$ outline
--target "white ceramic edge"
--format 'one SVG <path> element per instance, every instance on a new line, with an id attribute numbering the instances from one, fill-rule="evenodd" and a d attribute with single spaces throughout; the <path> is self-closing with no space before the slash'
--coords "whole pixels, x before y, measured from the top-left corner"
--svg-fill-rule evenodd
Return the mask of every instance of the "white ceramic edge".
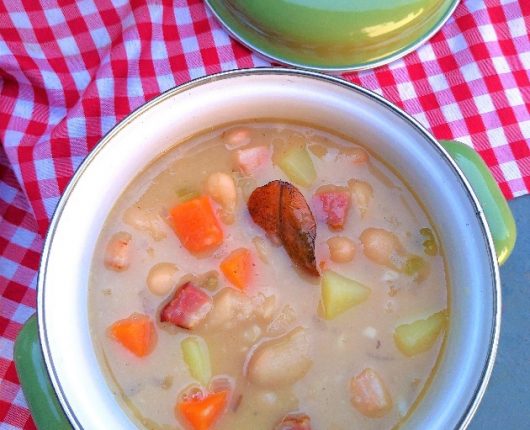
<path id="1" fill-rule="evenodd" d="M 453 14 L 461 0 L 453 0 L 453 3 L 443 18 L 428 32 L 407 48 L 391 55 L 375 61 L 356 66 L 342 67 L 318 67 L 287 60 L 270 54 L 244 39 L 229 26 L 226 23 L 210 4 L 210 0 L 204 0 L 209 10 L 214 16 L 224 29 L 232 38 L 260 56 L 263 60 L 275 62 L 279 65 L 290 66 L 316 72 L 332 73 L 336 74 L 367 70 L 376 68 L 393 62 L 404 57 L 417 49 L 433 37 L 443 26 Z"/>
<path id="2" fill-rule="evenodd" d="M 128 124 L 136 119 L 155 105 L 177 95 L 207 83 L 234 77 L 273 75 L 273 76 L 302 77 L 335 84 L 352 90 L 384 106 L 405 121 L 413 125 L 437 150 L 457 175 L 458 179 L 467 192 L 467 196 L 475 209 L 475 213 L 486 244 L 489 256 L 491 275 L 494 281 L 491 287 L 493 295 L 491 312 L 493 316 L 490 340 L 485 366 L 481 372 L 480 382 L 477 386 L 473 396 L 458 426 L 462 429 L 466 427 L 475 411 L 482 396 L 490 376 L 497 347 L 500 323 L 500 287 L 498 269 L 494 256 L 493 243 L 481 208 L 468 183 L 456 165 L 449 157 L 445 151 L 425 130 L 421 125 L 379 96 L 354 85 L 338 79 L 309 72 L 293 71 L 281 69 L 254 69 L 228 72 L 196 80 L 181 87 L 171 90 L 137 110 L 118 125 L 104 138 L 87 158 L 74 176 L 60 201 L 50 226 L 49 232 L 45 243 L 38 284 L 38 314 L 39 332 L 46 364 L 55 389 L 68 417 L 76 428 L 82 428 L 77 421 L 64 394 L 61 384 L 58 379 L 45 327 L 46 323 L 46 315 L 44 305 L 44 298 L 46 271 L 48 266 L 50 251 L 62 213 L 72 192 L 81 176 L 103 147 Z"/>

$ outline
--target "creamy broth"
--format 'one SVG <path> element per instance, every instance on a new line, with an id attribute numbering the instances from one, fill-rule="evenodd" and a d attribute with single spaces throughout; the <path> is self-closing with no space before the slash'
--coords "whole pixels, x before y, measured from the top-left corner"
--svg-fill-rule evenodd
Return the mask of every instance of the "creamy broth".
<path id="1" fill-rule="evenodd" d="M 287 414 L 307 414 L 313 429 L 390 429 L 399 425 L 419 398 L 435 368 L 444 338 L 444 328 L 439 329 L 423 352 L 407 354 L 395 342 L 396 327 L 421 320 L 446 309 L 448 293 L 444 262 L 432 224 L 413 194 L 389 168 L 362 147 L 335 134 L 298 124 L 257 122 L 217 129 L 194 137 L 168 151 L 135 178 L 113 208 L 100 235 L 94 257 L 89 291 L 90 323 L 95 347 L 110 386 L 121 404 L 138 426 L 150 429 L 194 429 L 175 408 L 185 391 L 202 384 L 193 376 L 183 356 L 181 342 L 192 335 L 203 339 L 208 348 L 212 379 L 203 385 L 205 392 L 216 391 L 215 385 L 229 386 L 228 403 L 212 430 L 273 429 Z M 334 230 L 317 214 L 315 252 L 317 266 L 321 274 L 330 270 L 369 288 L 369 297 L 328 319 L 322 305 L 322 279 L 295 267 L 284 247 L 273 241 L 251 218 L 246 204 L 253 190 L 277 179 L 292 183 L 302 193 L 313 213 L 317 213 L 314 196 L 322 185 L 336 185 L 355 195 L 353 179 L 372 187 L 366 205 L 353 197 L 341 231 Z M 185 248 L 173 228 L 170 214 L 172 208 L 206 193 L 208 177 L 220 171 L 233 177 L 237 191 L 236 208 L 228 214 L 222 204 L 212 202 L 224 234 L 222 243 L 211 251 L 194 253 Z M 302 328 L 309 368 L 291 384 L 276 386 L 257 382 L 248 377 L 256 348 Z M 213 299 L 213 308 L 199 324 L 188 330 L 160 320 L 161 311 L 179 286 L 190 280 Z M 110 335 L 109 327 L 136 312 L 152 319 L 158 339 L 149 354 L 139 358 Z M 352 403 L 352 379 L 366 369 L 373 369 L 383 383 L 392 403 L 379 417 L 370 417 Z M 366 229 L 383 229 L 399 240 L 403 255 L 388 266 L 366 256 L 367 243 L 361 239 Z M 220 264 L 232 251 L 242 248 L 249 249 L 252 263 L 251 278 L 243 292 L 236 288 L 220 270 Z M 290 147 L 303 147 L 316 171 L 316 179 L 308 186 L 296 184 L 280 161 Z M 230 322 L 216 323 L 212 316 L 224 295 L 235 292 L 246 297 L 245 305 Z M 127 265 L 112 271 L 105 260 L 108 248 L 117 233 L 125 236 Z M 166 292 L 147 288 L 150 269 L 162 262 L 171 274 L 171 289 Z M 234 159 L 237 150 L 266 147 L 268 156 L 247 171 Z M 331 257 L 327 240 L 336 236 L 348 238 L 353 257 L 346 263 Z"/>

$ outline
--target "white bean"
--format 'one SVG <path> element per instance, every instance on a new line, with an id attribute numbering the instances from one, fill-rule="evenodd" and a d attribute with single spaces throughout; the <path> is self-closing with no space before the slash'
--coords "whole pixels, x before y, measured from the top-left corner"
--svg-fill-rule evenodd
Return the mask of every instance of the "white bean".
<path id="1" fill-rule="evenodd" d="M 124 271 L 130 266 L 130 243 L 132 239 L 131 235 L 126 232 L 118 232 L 112 236 L 107 245 L 104 258 L 104 263 L 107 269 L 118 271 Z"/>
<path id="2" fill-rule="evenodd" d="M 406 255 L 398 238 L 395 234 L 383 229 L 377 228 L 368 228 L 362 232 L 360 239 L 363 246 L 363 250 L 366 257 L 378 264 L 384 265 L 391 268 L 399 270 L 400 257 Z"/>
<path id="3" fill-rule="evenodd" d="M 176 275 L 178 271 L 177 266 L 171 263 L 160 263 L 153 266 L 149 271 L 146 282 L 148 288 L 153 294 L 162 296 L 167 294 L 176 284 Z"/>
<path id="4" fill-rule="evenodd" d="M 336 236 L 328 239 L 327 243 L 329 250 L 331 260 L 338 263 L 343 263 L 352 261 L 354 257 L 355 253 L 355 246 L 352 240 L 346 237 Z"/>
<path id="5" fill-rule="evenodd" d="M 310 347 L 306 332 L 303 328 L 299 327 L 289 333 L 277 339 L 265 342 L 258 346 L 252 355 L 248 363 L 247 372 L 250 382 L 262 387 L 271 389 L 293 384 L 304 376 L 312 365 L 312 361 L 309 356 L 309 351 Z"/>
<path id="6" fill-rule="evenodd" d="M 248 144 L 251 142 L 251 132 L 249 128 L 243 127 L 235 127 L 224 132 L 222 137 L 225 142 L 225 147 L 230 150 L 234 149 L 239 148 Z"/>
<path id="7" fill-rule="evenodd" d="M 229 174 L 220 172 L 210 174 L 206 182 L 206 192 L 211 196 L 213 200 L 220 204 L 226 216 L 222 218 L 224 221 L 233 222 L 233 216 L 237 201 L 237 192 L 234 180 Z"/>
<path id="8" fill-rule="evenodd" d="M 159 215 L 150 210 L 144 210 L 137 206 L 133 206 L 124 211 L 123 219 L 125 223 L 138 230 L 148 232 L 154 240 L 160 240 L 166 237 L 166 233 L 164 230 L 164 224 Z"/>
<path id="9" fill-rule="evenodd" d="M 373 190 L 372 186 L 368 183 L 363 181 L 354 180 L 350 180 L 348 183 L 350 190 L 352 194 L 352 198 L 356 207 L 358 208 L 362 219 L 366 214 L 370 204 L 373 198 Z"/>

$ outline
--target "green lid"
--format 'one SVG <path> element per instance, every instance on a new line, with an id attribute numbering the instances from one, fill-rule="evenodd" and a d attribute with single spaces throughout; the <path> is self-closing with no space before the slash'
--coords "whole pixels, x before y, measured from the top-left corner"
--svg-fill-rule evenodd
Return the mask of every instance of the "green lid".
<path id="1" fill-rule="evenodd" d="M 250 48 L 278 62 L 316 70 L 339 71 L 361 69 L 379 66 L 402 56 L 414 49 L 434 34 L 448 18 L 456 7 L 458 0 L 205 0 L 215 15 L 234 36 Z"/>

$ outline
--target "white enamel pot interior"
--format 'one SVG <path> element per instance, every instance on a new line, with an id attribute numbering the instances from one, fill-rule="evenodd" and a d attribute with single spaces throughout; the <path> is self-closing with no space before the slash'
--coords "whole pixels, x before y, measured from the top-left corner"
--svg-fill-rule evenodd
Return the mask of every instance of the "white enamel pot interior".
<path id="1" fill-rule="evenodd" d="M 336 130 L 353 137 L 391 164 L 424 204 L 440 234 L 450 279 L 450 321 L 446 346 L 438 369 L 425 396 L 403 427 L 407 429 L 449 429 L 466 427 L 478 405 L 490 375 L 496 350 L 500 320 L 500 291 L 498 270 L 490 234 L 481 208 L 462 174 L 443 149 L 419 124 L 377 95 L 337 79 L 314 73 L 280 69 L 255 69 L 230 72 L 197 80 L 167 92 L 135 112 L 113 129 L 87 158 L 75 175 L 58 206 L 45 244 L 38 285 L 38 311 L 39 333 L 48 370 L 59 399 L 74 427 L 88 430 L 127 429 L 135 426 L 115 400 L 94 353 L 88 324 L 87 293 L 92 256 L 99 233 L 114 203 L 133 178 L 153 159 L 187 137 L 228 122 L 261 118 L 275 118 L 300 121 Z"/>

